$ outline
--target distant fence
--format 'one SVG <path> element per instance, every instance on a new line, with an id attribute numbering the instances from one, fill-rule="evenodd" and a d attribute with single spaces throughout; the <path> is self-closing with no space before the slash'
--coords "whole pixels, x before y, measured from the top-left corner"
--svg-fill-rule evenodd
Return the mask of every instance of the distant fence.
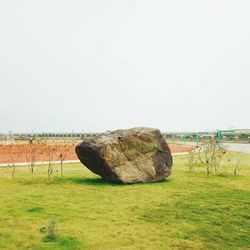
<path id="1" fill-rule="evenodd" d="M 0 144 L 8 144 L 23 143 L 31 142 L 34 140 L 40 140 L 38 139 L 47 140 L 79 140 L 83 139 L 87 137 L 95 137 L 104 133 L 12 133 L 10 134 L 0 134 Z"/>
<path id="2" fill-rule="evenodd" d="M 250 143 L 250 131 L 248 132 L 241 132 L 235 131 L 237 132 L 224 133 L 222 136 L 222 142 L 226 142 L 245 143 Z M 193 133 L 165 133 L 163 134 L 165 139 L 169 141 L 196 142 L 197 138 L 197 134 L 200 134 L 195 132 Z M 199 141 L 205 141 L 210 140 L 212 139 L 217 140 L 217 132 L 209 132 L 211 133 L 203 134 L 199 135 Z"/>
<path id="3" fill-rule="evenodd" d="M 36 139 L 53 140 L 61 139 L 62 140 L 79 140 L 90 137 L 94 137 L 108 133 L 109 132 L 101 133 L 77 133 L 71 132 L 73 133 L 16 133 L 0 134 L 0 144 L 12 144 L 18 141 L 27 141 Z M 162 134 L 167 141 L 176 141 L 195 142 L 197 138 L 197 134 L 200 132 L 187 132 L 189 133 L 181 132 L 163 132 Z M 236 132 L 224 133 L 222 137 L 222 141 L 229 142 L 237 142 L 250 143 L 250 130 L 234 130 Z M 206 134 L 199 134 L 199 140 L 201 141 L 211 139 L 217 139 L 217 132 L 206 132 Z"/>

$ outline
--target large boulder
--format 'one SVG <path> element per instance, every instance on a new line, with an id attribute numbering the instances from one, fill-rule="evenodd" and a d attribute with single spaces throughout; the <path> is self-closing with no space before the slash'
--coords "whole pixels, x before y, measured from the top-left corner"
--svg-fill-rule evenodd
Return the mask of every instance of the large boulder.
<path id="1" fill-rule="evenodd" d="M 94 173 L 100 175 L 105 180 L 110 182 L 119 183 L 151 182 L 160 181 L 171 174 L 172 164 L 172 158 L 170 150 L 166 142 L 158 129 L 146 128 L 133 128 L 126 130 L 117 130 L 104 135 L 99 136 L 93 139 L 86 139 L 81 143 L 76 146 L 76 153 L 82 164 L 83 164 Z"/>

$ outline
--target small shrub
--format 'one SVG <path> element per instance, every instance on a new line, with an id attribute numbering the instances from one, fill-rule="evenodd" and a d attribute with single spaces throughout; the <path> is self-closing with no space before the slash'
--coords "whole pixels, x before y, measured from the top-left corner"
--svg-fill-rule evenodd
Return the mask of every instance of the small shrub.
<path id="1" fill-rule="evenodd" d="M 192 168 L 196 165 L 196 153 L 194 151 L 190 151 L 188 154 L 188 163 L 189 169 L 191 172 Z"/>
<path id="2" fill-rule="evenodd" d="M 58 240 L 57 239 L 57 221 L 55 219 L 51 219 L 49 222 L 48 226 L 46 232 L 47 230 L 47 235 L 45 236 L 44 241 L 49 242 Z"/>
<path id="3" fill-rule="evenodd" d="M 29 144 L 25 147 L 25 157 L 28 168 L 32 175 L 33 178 L 34 170 L 34 169 L 38 153 L 38 145 L 36 144 L 31 143 Z"/>
<path id="4" fill-rule="evenodd" d="M 228 159 L 229 162 L 231 162 L 233 173 L 235 176 L 236 176 L 240 169 L 240 162 L 241 160 L 239 156 L 237 155 L 234 156 L 231 154 Z"/>
<path id="5" fill-rule="evenodd" d="M 236 158 L 234 162 L 233 163 L 233 171 L 234 175 L 237 175 L 237 173 L 240 167 L 240 158 Z"/>
<path id="6" fill-rule="evenodd" d="M 223 146 L 218 146 L 216 142 L 217 141 L 210 141 L 201 143 L 198 148 L 194 151 L 190 152 L 188 155 L 188 164 L 190 171 L 195 166 L 199 165 L 205 167 L 208 176 L 209 175 L 210 175 L 213 170 L 217 173 L 221 165 L 221 161 L 223 157 L 226 152 L 226 148 Z"/>
<path id="7" fill-rule="evenodd" d="M 49 162 L 47 171 L 48 179 L 48 183 L 50 183 L 50 179 L 52 174 L 53 174 L 53 164 L 52 166 L 51 162 Z"/>

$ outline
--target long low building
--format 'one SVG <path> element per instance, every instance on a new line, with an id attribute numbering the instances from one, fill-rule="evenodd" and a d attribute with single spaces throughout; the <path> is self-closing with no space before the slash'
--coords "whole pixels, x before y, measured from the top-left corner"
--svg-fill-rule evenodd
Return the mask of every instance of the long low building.
<path id="1" fill-rule="evenodd" d="M 218 131 L 221 131 L 222 140 L 223 139 L 226 141 L 239 141 L 250 142 L 250 129 L 236 129 L 232 130 L 227 130 L 209 131 L 187 132 L 164 132 L 162 133 L 166 140 L 189 141 L 196 141 L 198 136 L 201 141 L 203 139 L 214 138 L 218 137 Z M 41 138 L 42 139 L 82 139 L 86 137 L 95 137 L 104 134 L 109 133 L 109 131 L 101 133 L 92 132 L 94 133 L 77 133 L 73 132 L 69 133 L 55 133 L 51 132 L 45 133 L 4 133 L 0 134 L 0 141 L 26 140 Z"/>

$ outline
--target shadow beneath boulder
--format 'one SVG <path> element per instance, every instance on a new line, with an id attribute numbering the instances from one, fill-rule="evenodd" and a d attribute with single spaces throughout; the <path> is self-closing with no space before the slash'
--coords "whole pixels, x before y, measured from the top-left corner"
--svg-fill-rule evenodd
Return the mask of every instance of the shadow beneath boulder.
<path id="1" fill-rule="evenodd" d="M 73 177 L 68 177 L 67 180 L 73 183 L 78 184 L 100 186 L 123 186 L 140 185 L 138 186 L 145 185 L 161 185 L 166 183 L 169 182 L 169 179 L 165 179 L 157 182 L 143 182 L 124 184 L 118 183 L 114 183 L 108 182 L 99 177 L 95 178 L 74 177 Z"/>
<path id="2" fill-rule="evenodd" d="M 170 182 L 170 179 L 168 178 L 158 181 L 154 182 L 141 182 L 130 184 L 128 185 L 163 185 Z"/>
<path id="3" fill-rule="evenodd" d="M 76 184 L 82 184 L 98 186 L 122 186 L 125 184 L 121 184 L 111 183 L 106 181 L 101 178 L 92 178 L 76 177 L 68 177 L 67 180 Z"/>

